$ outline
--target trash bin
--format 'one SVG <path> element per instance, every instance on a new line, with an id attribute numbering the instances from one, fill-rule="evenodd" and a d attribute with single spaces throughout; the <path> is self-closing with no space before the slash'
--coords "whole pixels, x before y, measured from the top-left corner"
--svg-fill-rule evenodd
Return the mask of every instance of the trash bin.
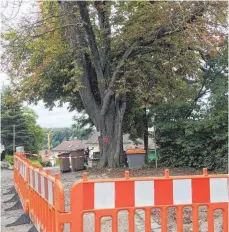
<path id="1" fill-rule="evenodd" d="M 80 150 L 72 151 L 70 152 L 71 156 L 72 170 L 73 171 L 83 170 L 84 168 L 84 149 L 82 149 Z"/>
<path id="2" fill-rule="evenodd" d="M 127 149 L 125 153 L 127 158 L 128 167 L 131 168 L 142 168 L 142 167 L 145 163 L 145 155 L 146 153 L 144 149 Z"/>
<path id="3" fill-rule="evenodd" d="M 60 170 L 62 173 L 65 172 L 69 172 L 71 170 L 70 167 L 70 159 L 69 157 L 70 153 L 62 153 L 58 155 L 58 157 L 60 161 Z"/>

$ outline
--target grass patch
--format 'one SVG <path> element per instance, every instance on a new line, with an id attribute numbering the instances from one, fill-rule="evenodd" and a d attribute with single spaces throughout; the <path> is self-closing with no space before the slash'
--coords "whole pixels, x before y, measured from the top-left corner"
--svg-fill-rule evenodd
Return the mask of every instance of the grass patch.
<path id="1" fill-rule="evenodd" d="M 39 160 L 32 160 L 32 163 L 36 165 L 38 167 L 42 167 L 41 162 L 40 164 Z"/>
<path id="2" fill-rule="evenodd" d="M 14 156 L 10 155 L 6 155 L 5 158 L 6 162 L 7 160 L 12 166 L 14 163 Z"/>
<path id="3" fill-rule="evenodd" d="M 34 156 L 29 156 L 26 158 L 32 162 L 32 164 L 34 164 L 38 167 L 42 167 L 42 165 L 39 158 Z"/>

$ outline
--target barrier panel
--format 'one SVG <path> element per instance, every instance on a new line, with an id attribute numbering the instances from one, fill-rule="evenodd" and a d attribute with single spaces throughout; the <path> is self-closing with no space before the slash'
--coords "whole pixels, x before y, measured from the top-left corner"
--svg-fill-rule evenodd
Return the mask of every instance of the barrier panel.
<path id="1" fill-rule="evenodd" d="M 28 214 L 28 198 L 29 200 L 28 191 L 27 172 L 28 160 L 26 159 L 21 155 L 21 157 L 20 157 L 16 155 L 14 157 L 14 178 L 15 188 L 19 196 L 22 206 L 24 210 L 25 214 Z"/>
<path id="2" fill-rule="evenodd" d="M 32 165 L 32 162 L 28 160 L 21 154 L 15 154 L 14 159 L 15 163 L 14 168 L 14 176 L 15 186 L 20 198 L 22 205 L 26 205 L 26 207 L 23 207 L 25 213 L 29 215 L 31 220 L 38 231 L 53 232 L 59 232 L 64 230 L 58 221 L 58 213 L 64 212 L 64 192 L 62 184 L 60 181 L 60 176 L 56 173 L 55 177 L 51 176 L 49 169 L 45 173 L 42 168 L 37 168 L 36 165 Z"/>
<path id="3" fill-rule="evenodd" d="M 222 210 L 222 232 L 228 232 L 229 177 L 227 174 L 221 175 L 208 175 L 207 170 L 203 168 L 203 174 L 194 176 L 170 176 L 166 169 L 164 177 L 148 177 L 130 178 L 128 170 L 125 174 L 124 178 L 114 179 L 88 180 L 87 173 L 84 173 L 82 180 L 76 183 L 71 187 L 70 194 L 70 208 L 69 212 L 65 212 L 64 190 L 58 173 L 54 177 L 50 175 L 50 169 L 44 172 L 42 168 L 38 168 L 20 154 L 15 154 L 14 173 L 15 186 L 19 195 L 25 211 L 30 217 L 38 231 L 51 232 L 60 232 L 64 231 L 64 224 L 69 223 L 71 232 L 89 232 L 93 231 L 97 232 L 109 230 L 102 230 L 102 219 L 108 216 L 111 220 L 111 231 L 115 232 L 119 231 L 119 213 L 123 211 L 127 212 L 127 220 L 123 223 L 129 227 L 124 231 L 134 232 L 143 231 L 150 232 L 159 230 L 154 230 L 152 217 L 154 216 L 152 212 L 156 209 L 159 213 L 160 225 L 160 231 L 164 232 L 168 231 L 168 212 L 170 208 L 174 208 L 174 216 L 176 223 L 176 231 L 180 232 L 184 231 L 183 212 L 185 208 L 189 207 L 191 214 L 187 217 L 191 218 L 192 227 L 192 231 L 199 232 L 199 211 L 200 207 L 207 206 L 207 231 L 214 232 L 214 214 L 218 208 Z M 136 217 L 137 211 L 143 211 L 144 217 L 142 220 L 144 229 L 136 229 Z M 94 224 L 88 228 L 85 227 L 85 215 L 92 214 L 94 219 Z M 92 217 L 88 224 L 92 224 Z"/>
<path id="4" fill-rule="evenodd" d="M 153 178 L 149 177 L 141 178 L 129 178 L 129 172 L 125 172 L 125 177 L 121 179 L 87 180 L 87 176 L 85 173 L 82 181 L 74 184 L 71 190 L 71 207 L 68 221 L 71 225 L 71 231 L 84 231 L 83 218 L 86 213 L 93 213 L 95 217 L 95 224 L 94 231 L 97 232 L 101 231 L 101 219 L 104 217 L 111 217 L 111 224 L 112 232 L 118 232 L 118 223 L 117 216 L 119 211 L 127 210 L 128 214 L 128 231 L 132 232 L 135 231 L 135 222 L 134 218 L 137 210 L 143 210 L 145 215 L 144 222 L 145 231 L 152 232 L 151 216 L 152 209 L 159 209 L 161 213 L 160 215 L 161 223 L 161 231 L 164 232 L 168 231 L 167 226 L 167 210 L 173 206 L 176 210 L 176 215 L 177 231 L 183 231 L 183 209 L 186 207 L 192 207 L 192 231 L 199 231 L 199 225 L 198 210 L 200 206 L 207 206 L 208 210 L 208 232 L 214 232 L 214 211 L 217 209 L 222 209 L 223 215 L 223 231 L 228 232 L 228 175 L 208 175 L 205 168 L 202 175 L 192 176 L 170 177 L 167 169 L 165 172 L 165 176 Z"/>

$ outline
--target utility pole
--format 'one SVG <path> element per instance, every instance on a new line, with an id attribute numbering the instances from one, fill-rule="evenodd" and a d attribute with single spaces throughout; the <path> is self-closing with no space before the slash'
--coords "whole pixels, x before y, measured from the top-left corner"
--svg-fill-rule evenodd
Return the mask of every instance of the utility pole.
<path id="1" fill-rule="evenodd" d="M 50 139 L 51 131 L 52 133 L 54 129 L 52 129 L 47 133 L 48 139 L 48 151 L 52 150 L 51 149 L 51 143 Z"/>
<path id="2" fill-rule="evenodd" d="M 13 125 L 13 155 L 15 151 L 15 125 Z"/>

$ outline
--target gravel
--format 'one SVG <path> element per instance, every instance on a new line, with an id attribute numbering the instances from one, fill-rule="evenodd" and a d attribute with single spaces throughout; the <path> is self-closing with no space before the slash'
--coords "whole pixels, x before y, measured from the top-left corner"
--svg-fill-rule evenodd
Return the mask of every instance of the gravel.
<path id="1" fill-rule="evenodd" d="M 13 170 L 1 169 L 1 216 L 1 232 L 25 232 L 29 230 L 32 226 L 32 224 L 21 225 L 17 226 L 9 227 L 4 227 L 8 224 L 15 222 L 19 217 L 19 216 L 23 214 L 23 209 L 16 210 L 10 211 L 3 211 L 8 208 L 9 208 L 15 204 L 15 202 L 9 203 L 3 203 L 3 202 L 8 200 L 13 197 L 14 194 L 7 195 L 3 195 L 3 193 L 7 193 L 7 190 L 13 186 Z"/>
<path id="2" fill-rule="evenodd" d="M 5 196 L 1 194 L 2 212 L 1 232 L 7 232 L 12 231 L 23 232 L 28 231 L 32 224 L 6 228 L 5 225 L 14 221 L 23 213 L 23 209 L 6 212 L 3 210 L 13 205 L 15 203 L 2 203 L 12 197 L 12 195 Z M 88 170 L 88 179 L 96 179 L 119 178 L 123 177 L 125 169 L 123 167 L 118 169 L 94 169 Z M 70 172 L 61 174 L 61 180 L 64 186 L 65 193 L 66 211 L 69 211 L 70 206 L 69 195 L 70 189 L 73 183 L 80 180 L 84 171 L 77 172 Z M 130 171 L 130 177 L 156 176 L 163 176 L 164 172 L 164 169 L 137 169 Z M 168 208 L 167 219 L 168 221 L 167 226 L 167 232 L 176 232 L 176 211 L 175 207 Z M 161 231 L 160 213 L 160 209 L 153 209 L 151 212 L 151 227 L 153 232 L 157 232 Z M 13 185 L 13 171 L 9 170 L 2 170 L 1 175 L 2 189 L 5 190 Z M 128 211 L 123 210 L 118 213 L 118 224 L 119 232 L 128 232 Z M 190 207 L 184 207 L 183 214 L 184 232 L 188 232 L 192 231 L 192 212 Z M 207 232 L 207 210 L 206 206 L 201 206 L 199 209 L 199 232 Z M 136 210 L 135 215 L 135 231 L 140 232 L 144 231 L 145 214 L 143 210 Z M 84 232 L 94 232 L 94 213 L 88 213 L 84 215 Z M 201 174 L 201 172 L 181 169 L 174 169 L 170 171 L 170 175 L 176 176 L 181 175 L 192 175 Z M 214 213 L 215 219 L 215 232 L 222 232 L 222 212 L 218 210 Z M 111 231 L 111 224 L 112 222 L 110 217 L 103 217 L 101 221 L 101 232 L 107 232 Z M 51 174 L 59 173 L 59 168 L 51 168 Z M 69 225 L 65 225 L 64 232 L 70 231 Z"/>

